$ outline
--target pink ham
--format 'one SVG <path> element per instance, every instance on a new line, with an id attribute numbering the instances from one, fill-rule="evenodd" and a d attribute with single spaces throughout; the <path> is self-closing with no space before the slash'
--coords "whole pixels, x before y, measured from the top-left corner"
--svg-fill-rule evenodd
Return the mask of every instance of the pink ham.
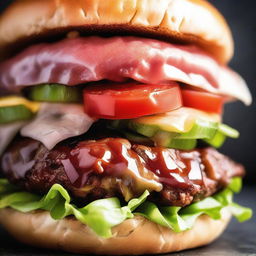
<path id="1" fill-rule="evenodd" d="M 132 79 L 144 83 L 158 84 L 159 83 L 167 83 L 173 80 L 194 86 L 215 93 L 227 96 L 229 98 L 236 98 L 241 100 L 247 104 L 251 104 L 251 95 L 243 79 L 237 74 L 225 66 L 221 66 L 212 58 L 202 51 L 193 46 L 187 46 L 175 45 L 151 39 L 131 37 L 114 37 L 110 38 L 90 37 L 85 38 L 66 39 L 59 42 L 48 44 L 41 44 L 30 47 L 15 57 L 0 64 L 0 86 L 5 90 L 17 92 L 25 86 L 47 83 L 58 83 L 65 84 L 70 86 L 95 81 L 99 81 L 105 79 L 120 82 Z"/>

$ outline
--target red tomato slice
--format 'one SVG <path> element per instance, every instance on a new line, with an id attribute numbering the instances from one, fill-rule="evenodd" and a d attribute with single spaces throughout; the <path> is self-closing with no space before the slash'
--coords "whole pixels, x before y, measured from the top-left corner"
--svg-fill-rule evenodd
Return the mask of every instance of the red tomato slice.
<path id="1" fill-rule="evenodd" d="M 121 84 L 112 84 L 88 87 L 83 91 L 85 110 L 86 113 L 91 116 L 104 119 L 128 119 L 137 118 L 143 116 L 167 112 L 178 108 L 182 106 L 182 99 L 179 85 L 173 82 L 171 85 L 153 85 L 133 83 Z"/>
<path id="2" fill-rule="evenodd" d="M 208 112 L 218 113 L 221 114 L 223 109 L 224 102 L 224 98 L 221 96 L 213 94 L 207 92 L 203 92 L 194 90 L 182 89 L 181 91 L 183 102 L 183 106 L 202 110 Z"/>

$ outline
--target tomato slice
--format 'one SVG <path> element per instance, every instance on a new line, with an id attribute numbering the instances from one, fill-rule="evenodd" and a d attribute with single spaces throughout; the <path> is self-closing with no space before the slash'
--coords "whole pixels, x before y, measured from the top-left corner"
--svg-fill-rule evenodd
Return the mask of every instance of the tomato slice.
<path id="1" fill-rule="evenodd" d="M 199 91 L 186 89 L 182 89 L 181 91 L 183 102 L 183 106 L 197 109 L 202 110 L 207 112 L 211 112 L 221 114 L 223 109 L 224 102 L 224 98 L 221 96 L 206 92 Z"/>
<path id="2" fill-rule="evenodd" d="M 182 99 L 179 85 L 174 82 L 172 84 L 164 85 L 154 85 L 133 83 L 119 84 L 114 84 L 86 87 L 83 91 L 85 111 L 88 115 L 99 118 L 106 119 L 126 119 L 137 118 L 143 116 L 167 112 L 178 108 L 182 106 Z"/>

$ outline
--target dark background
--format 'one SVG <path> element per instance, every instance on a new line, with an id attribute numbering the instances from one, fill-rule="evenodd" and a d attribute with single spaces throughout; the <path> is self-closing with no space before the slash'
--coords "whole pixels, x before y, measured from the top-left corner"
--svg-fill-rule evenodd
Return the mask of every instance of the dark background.
<path id="1" fill-rule="evenodd" d="M 230 64 L 230 66 L 241 74 L 247 82 L 253 96 L 254 103 L 249 107 L 245 107 L 241 102 L 233 103 L 226 106 L 225 111 L 224 119 L 227 124 L 229 124 L 240 131 L 241 135 L 238 140 L 228 140 L 225 145 L 221 150 L 222 151 L 230 156 L 234 159 L 244 164 L 247 170 L 247 174 L 246 181 L 251 183 L 255 181 L 256 162 L 256 147 L 255 149 L 256 139 L 255 135 L 256 131 L 256 88 L 255 84 L 256 72 L 256 67 L 255 63 L 256 57 L 256 21 L 255 16 L 256 4 L 256 0 L 211 0 L 210 2 L 216 6 L 223 14 L 227 20 L 233 33 L 235 44 L 235 55 Z"/>
<path id="2" fill-rule="evenodd" d="M 211 1 L 226 17 L 233 32 L 236 45 L 236 50 L 235 57 L 229 65 L 239 72 L 247 81 L 254 98 L 254 102 L 252 106 L 246 107 L 239 102 L 228 105 L 225 112 L 225 122 L 236 128 L 241 132 L 241 136 L 239 140 L 228 140 L 221 151 L 229 155 L 233 158 L 245 164 L 248 172 L 246 182 L 254 182 L 254 167 L 256 167 L 256 150 L 254 146 L 256 142 L 255 136 L 256 130 L 256 87 L 253 80 L 256 76 L 256 65 L 255 61 L 256 53 L 256 17 L 255 13 L 256 7 L 256 0 L 212 0 Z M 205 256 L 209 255 L 224 256 L 236 256 L 256 255 L 256 251 L 255 236 L 256 238 L 255 218 L 250 221 L 242 224 L 237 223 L 234 219 L 221 238 L 209 246 L 171 255 L 175 256 Z M 0 255 L 5 256 L 51 256 L 55 255 L 64 256 L 72 256 L 73 254 L 60 253 L 34 249 L 29 247 L 23 246 L 18 243 L 13 241 L 6 232 L 0 229 Z M 237 202 L 250 207 L 256 212 L 255 197 L 255 188 L 246 186 L 244 191 L 236 198 Z M 8 0 L 0 0 L 0 11 L 12 1 Z"/>
<path id="3" fill-rule="evenodd" d="M 256 130 L 256 86 L 254 85 L 256 74 L 256 49 L 255 51 L 256 43 L 256 20 L 255 16 L 256 4 L 256 0 L 211 0 L 212 3 L 223 13 L 232 29 L 234 36 L 236 48 L 235 55 L 230 65 L 234 69 L 242 75 L 248 83 L 254 98 L 254 103 L 249 107 L 245 107 L 241 102 L 233 103 L 226 106 L 224 119 L 226 123 L 238 129 L 242 136 L 237 140 L 229 139 L 221 150 L 221 151 L 227 154 L 236 160 L 244 164 L 247 170 L 246 182 L 250 182 L 254 181 L 254 172 L 256 172 L 256 151 L 255 146 L 256 140 L 255 136 Z M 12 0 L 0 0 L 0 10 L 6 7 Z"/>

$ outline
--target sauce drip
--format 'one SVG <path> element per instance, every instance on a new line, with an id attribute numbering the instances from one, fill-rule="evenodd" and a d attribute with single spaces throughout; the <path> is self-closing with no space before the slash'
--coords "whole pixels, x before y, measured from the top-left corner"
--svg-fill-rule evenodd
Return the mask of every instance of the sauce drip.
<path id="1" fill-rule="evenodd" d="M 173 187 L 186 188 L 192 185 L 203 185 L 203 177 L 202 175 L 203 165 L 201 164 L 200 153 L 198 150 L 188 151 L 189 152 L 172 149 L 168 149 L 160 147 L 153 147 L 151 148 L 143 146 L 137 145 L 133 148 L 142 156 L 145 162 L 147 168 L 158 176 L 161 183 L 169 185 Z"/>
<path id="2" fill-rule="evenodd" d="M 75 146 L 61 145 L 56 146 L 53 151 L 49 151 L 45 148 L 41 157 L 48 159 L 48 162 L 43 160 L 42 168 L 56 168 L 49 163 L 51 162 L 58 166 L 62 166 L 70 182 L 74 187 L 81 188 L 87 184 L 89 177 L 93 175 L 100 176 L 109 176 L 122 179 L 127 186 L 134 184 L 142 189 L 148 189 L 157 191 L 161 191 L 161 184 L 170 186 L 174 188 L 188 189 L 199 185 L 203 185 L 203 176 L 204 166 L 201 162 L 201 155 L 200 150 L 187 151 L 183 151 L 158 147 L 151 147 L 139 145 L 133 145 L 127 140 L 119 138 L 106 138 L 108 139 L 82 141 Z M 8 151 L 4 154 L 2 161 L 2 168 L 5 173 L 13 172 L 16 177 L 24 178 L 27 173 L 36 165 L 34 157 L 40 144 L 38 141 L 27 142 L 28 139 L 24 139 L 12 146 L 19 149 L 19 155 L 15 155 Z"/>
<path id="3" fill-rule="evenodd" d="M 149 147 L 137 145 L 131 146 L 129 142 L 123 139 L 110 138 L 105 140 L 81 142 L 74 149 L 70 150 L 66 147 L 62 147 L 61 150 L 66 151 L 67 159 L 62 160 L 62 163 L 69 178 L 73 185 L 80 187 L 84 186 L 89 175 L 93 173 L 95 174 L 119 177 L 126 175 L 126 170 L 128 169 L 133 172 L 136 176 L 140 175 L 145 176 L 145 168 L 148 172 L 148 178 L 155 179 L 160 182 L 174 187 L 185 188 L 196 185 L 203 185 L 203 177 L 202 175 L 203 165 L 201 164 L 200 153 L 196 150 L 188 152 L 170 149 L 166 149 L 159 147 Z"/>
<path id="4" fill-rule="evenodd" d="M 72 183 L 77 187 L 81 187 L 85 185 L 88 178 L 90 174 L 94 173 L 100 175 L 120 177 L 127 174 L 128 169 L 133 173 L 135 177 L 148 176 L 148 178 L 153 179 L 153 175 L 146 170 L 143 164 L 141 159 L 131 148 L 131 144 L 127 140 L 110 138 L 111 139 L 107 139 L 95 141 L 90 141 L 80 142 L 75 148 L 70 150 L 69 148 L 65 147 L 60 148 L 61 151 L 65 151 L 67 155 L 67 159 L 62 160 L 62 163 L 65 169 L 67 175 Z"/>

